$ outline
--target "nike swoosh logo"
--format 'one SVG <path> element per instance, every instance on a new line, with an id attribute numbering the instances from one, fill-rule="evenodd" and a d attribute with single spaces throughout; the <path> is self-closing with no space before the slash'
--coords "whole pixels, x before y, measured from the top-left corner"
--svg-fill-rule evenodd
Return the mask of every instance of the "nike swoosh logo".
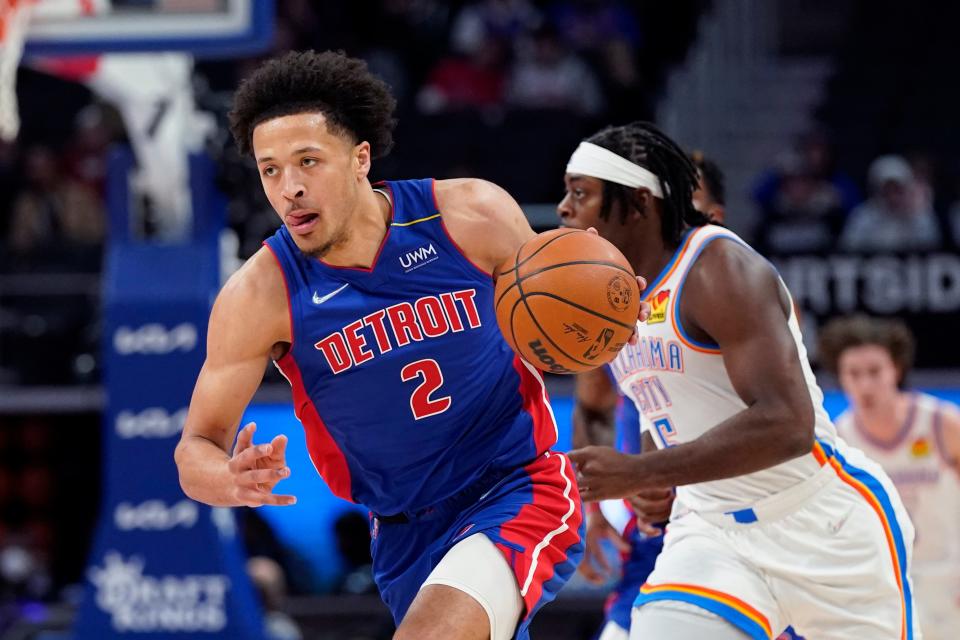
<path id="1" fill-rule="evenodd" d="M 312 300 L 314 304 L 319 305 L 334 297 L 344 289 L 349 286 L 349 283 L 345 283 L 340 287 L 333 291 L 323 296 L 319 296 L 318 292 L 315 291 L 313 294 Z"/>
<path id="2" fill-rule="evenodd" d="M 842 518 L 837 521 L 833 523 L 828 523 L 828 527 L 831 533 L 836 534 L 843 526 L 852 514 L 854 509 L 851 507 Z"/>

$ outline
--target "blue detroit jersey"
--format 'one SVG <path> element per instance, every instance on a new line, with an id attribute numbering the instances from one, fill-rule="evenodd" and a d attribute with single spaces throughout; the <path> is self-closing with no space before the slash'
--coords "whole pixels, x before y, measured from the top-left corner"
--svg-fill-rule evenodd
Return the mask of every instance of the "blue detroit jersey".
<path id="1" fill-rule="evenodd" d="M 289 352 L 276 363 L 293 387 L 295 413 L 304 426 L 309 453 L 319 473 L 338 496 L 364 504 L 379 514 L 413 513 L 458 493 L 489 472 L 512 469 L 528 463 L 556 443 L 556 429 L 539 372 L 517 359 L 502 337 L 495 320 L 492 277 L 471 263 L 455 244 L 444 227 L 433 192 L 432 179 L 383 183 L 393 205 L 392 222 L 371 269 L 334 267 L 300 253 L 285 226 L 265 242 L 283 270 L 288 292 L 293 341 Z"/>

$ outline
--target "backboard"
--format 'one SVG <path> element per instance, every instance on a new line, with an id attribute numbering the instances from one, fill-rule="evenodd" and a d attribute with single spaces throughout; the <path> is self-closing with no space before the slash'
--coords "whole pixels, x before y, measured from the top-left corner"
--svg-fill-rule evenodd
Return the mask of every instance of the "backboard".
<path id="1" fill-rule="evenodd" d="M 189 52 L 199 57 L 232 57 L 256 53 L 269 47 L 273 35 L 274 17 L 274 0 L 33 0 L 24 51 L 25 56 L 58 56 L 120 52 L 175 51 Z"/>

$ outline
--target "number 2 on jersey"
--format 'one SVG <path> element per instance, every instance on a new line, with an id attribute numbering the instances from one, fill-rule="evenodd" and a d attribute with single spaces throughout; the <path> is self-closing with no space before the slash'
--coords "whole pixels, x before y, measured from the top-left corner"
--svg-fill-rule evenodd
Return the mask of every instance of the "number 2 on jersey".
<path id="1" fill-rule="evenodd" d="M 441 387 L 444 381 L 442 373 L 437 362 L 432 359 L 423 359 L 405 365 L 401 371 L 401 379 L 406 382 L 420 378 L 421 382 L 412 393 L 410 400 L 410 407 L 415 419 L 418 420 L 443 413 L 450 407 L 452 401 L 450 396 L 445 396 L 438 398 L 431 398 L 431 395 Z"/>

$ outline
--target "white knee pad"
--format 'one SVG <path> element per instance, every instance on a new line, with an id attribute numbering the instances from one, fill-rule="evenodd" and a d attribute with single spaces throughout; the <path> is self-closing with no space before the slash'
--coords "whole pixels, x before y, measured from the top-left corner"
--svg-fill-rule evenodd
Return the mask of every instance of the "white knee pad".
<path id="1" fill-rule="evenodd" d="M 524 609 L 524 605 L 514 573 L 504 557 L 488 537 L 481 533 L 470 536 L 451 548 L 431 573 L 420 588 L 434 583 L 455 588 L 471 596 L 484 608 L 490 621 L 490 640 L 508 640 L 512 638 Z"/>

